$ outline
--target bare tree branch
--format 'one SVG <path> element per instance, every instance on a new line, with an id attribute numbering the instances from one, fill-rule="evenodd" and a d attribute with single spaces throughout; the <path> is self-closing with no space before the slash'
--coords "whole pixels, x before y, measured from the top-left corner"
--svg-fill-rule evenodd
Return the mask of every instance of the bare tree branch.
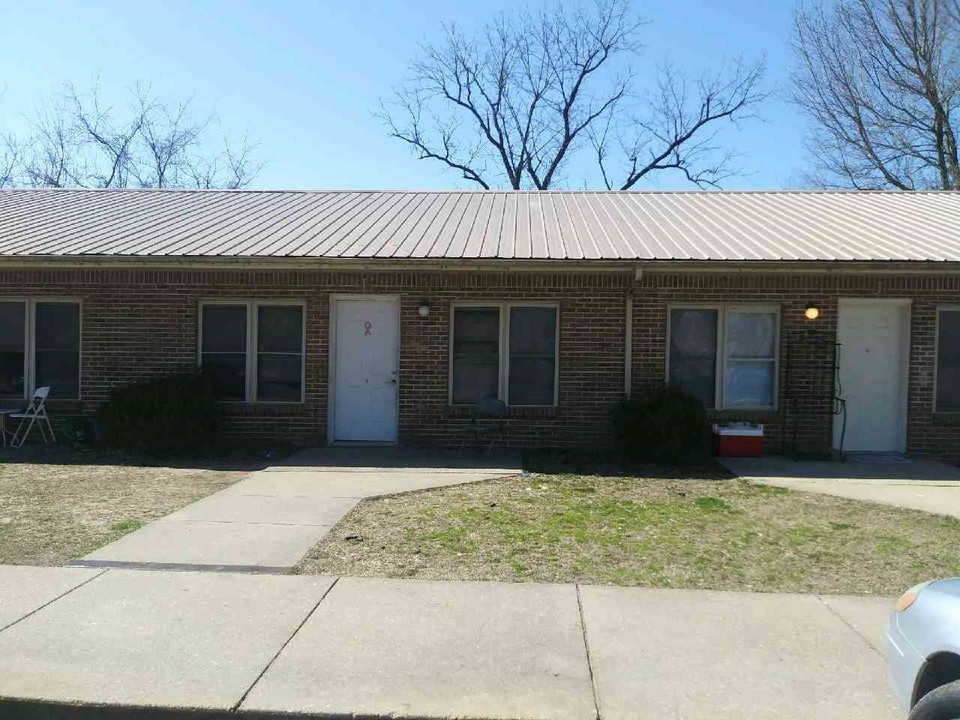
<path id="1" fill-rule="evenodd" d="M 693 85 L 670 65 L 663 66 L 659 72 L 657 93 L 647 104 L 646 116 L 629 120 L 616 132 L 621 153 L 626 159 L 626 166 L 620 172 L 616 186 L 612 185 L 606 161 L 611 140 L 611 128 L 606 126 L 601 134 L 591 137 L 606 187 L 624 190 L 632 188 L 642 179 L 655 171 L 668 170 L 678 171 L 690 182 L 702 188 L 719 188 L 722 182 L 738 172 L 732 167 L 733 153 L 720 152 L 715 142 L 718 124 L 723 121 L 735 123 L 753 116 L 755 108 L 767 95 L 759 88 L 765 69 L 763 62 L 749 65 L 738 60 L 729 73 L 724 66 L 712 74 L 702 76 Z"/>
<path id="2" fill-rule="evenodd" d="M 17 174 L 21 158 L 22 150 L 15 138 L 11 135 L 0 136 L 0 188 L 5 187 L 17 185 Z"/>
<path id="3" fill-rule="evenodd" d="M 433 131 L 429 141 L 422 132 L 423 100 L 416 94 L 405 95 L 397 97 L 392 112 L 384 109 L 382 115 L 388 126 L 390 135 L 407 143 L 415 149 L 419 159 L 432 159 L 441 161 L 449 167 L 462 173 L 462 177 L 478 184 L 487 190 L 491 187 L 484 178 L 485 169 L 478 163 L 478 151 L 462 151 L 455 138 L 456 128 L 449 123 L 445 123 L 436 118 L 432 119 Z M 395 117 L 400 110 L 406 115 L 403 125 L 398 125 Z"/>
<path id="4" fill-rule="evenodd" d="M 960 189 L 960 158 L 958 154 L 958 126 L 960 122 L 960 2 L 953 0 L 814 0 L 798 8 L 795 18 L 795 48 L 799 64 L 793 78 L 794 98 L 815 121 L 815 132 L 809 144 L 816 168 L 815 183 L 831 187 L 918 189 Z"/>
<path id="5" fill-rule="evenodd" d="M 658 97 L 645 101 L 633 91 L 637 74 L 631 63 L 640 47 L 638 37 L 645 22 L 633 14 L 630 0 L 597 0 L 571 9 L 558 4 L 534 13 L 526 10 L 500 17 L 476 37 L 469 38 L 448 25 L 441 43 L 424 46 L 412 66 L 410 80 L 381 105 L 379 114 L 390 134 L 408 145 L 418 158 L 439 161 L 479 187 L 550 188 L 561 182 L 565 168 L 582 147 L 592 145 L 606 187 L 630 188 L 654 170 L 676 170 L 696 185 L 715 186 L 730 173 L 728 154 L 714 152 L 712 128 L 720 121 L 746 119 L 764 96 L 759 87 L 764 66 L 737 63 L 731 74 L 720 73 L 700 81 L 695 100 L 686 101 L 693 89 L 669 87 L 682 78 L 669 72 L 661 77 Z"/>
<path id="6" fill-rule="evenodd" d="M 178 186 L 205 189 L 221 188 L 226 189 L 241 189 L 248 186 L 264 168 L 264 163 L 255 158 L 259 146 L 252 143 L 245 135 L 238 145 L 232 145 L 224 138 L 221 153 L 212 157 L 198 156 L 181 158 L 178 162 L 177 173 Z"/>
<path id="7" fill-rule="evenodd" d="M 39 187 L 173 187 L 240 188 L 251 183 L 264 166 L 255 158 L 256 146 L 244 138 L 238 147 L 224 138 L 221 149 L 215 152 L 208 139 L 213 116 L 198 120 L 191 114 L 189 100 L 173 108 L 156 99 L 149 88 L 135 87 L 123 108 L 105 105 L 97 86 L 84 93 L 68 84 L 61 93 L 42 106 L 33 121 L 29 138 L 9 140 L 9 148 L 16 148 L 16 153 L 4 152 L 0 143 L 0 181 Z M 12 169 L 3 171 L 8 163 Z"/>
<path id="8" fill-rule="evenodd" d="M 389 134 L 409 144 L 419 158 L 440 161 L 483 189 L 497 186 L 549 188 L 589 125 L 609 112 L 625 90 L 626 79 L 610 90 L 597 75 L 638 47 L 636 36 L 642 22 L 629 13 L 629 0 L 597 0 L 590 11 L 565 12 L 560 6 L 534 14 L 527 10 L 499 18 L 475 38 L 466 38 L 456 27 L 448 26 L 440 44 L 422 46 L 420 57 L 413 63 L 411 80 L 380 107 Z"/>

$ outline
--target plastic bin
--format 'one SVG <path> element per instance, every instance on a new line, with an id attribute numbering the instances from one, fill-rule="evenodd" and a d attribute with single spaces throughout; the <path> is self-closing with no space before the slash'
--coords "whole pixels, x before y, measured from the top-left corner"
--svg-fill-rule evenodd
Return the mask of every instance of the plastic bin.
<path id="1" fill-rule="evenodd" d="M 763 425 L 725 425 L 713 424 L 713 432 L 714 450 L 716 455 L 722 457 L 757 457 L 762 455 L 764 434 Z"/>

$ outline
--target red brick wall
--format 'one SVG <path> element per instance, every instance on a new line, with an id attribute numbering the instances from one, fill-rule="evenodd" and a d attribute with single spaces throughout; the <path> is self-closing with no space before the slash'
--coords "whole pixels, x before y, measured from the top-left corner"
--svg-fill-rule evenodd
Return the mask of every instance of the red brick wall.
<path id="1" fill-rule="evenodd" d="M 401 299 L 400 432 L 402 442 L 458 443 L 468 428 L 469 418 L 462 408 L 448 407 L 448 341 L 451 303 L 458 300 L 550 300 L 560 304 L 560 364 L 559 407 L 510 409 L 506 420 L 510 441 L 518 445 L 610 444 L 613 411 L 623 394 L 626 276 L 586 274 L 351 273 L 315 271 L 274 271 L 82 270 L 70 271 L 0 271 L 0 296 L 73 298 L 83 301 L 82 402 L 51 405 L 57 413 L 92 413 L 113 386 L 156 374 L 192 368 L 197 359 L 198 305 L 202 299 L 301 299 L 306 301 L 306 402 L 302 405 L 224 404 L 225 426 L 230 433 L 285 437 L 312 444 L 327 441 L 328 353 L 331 293 L 400 295 Z M 433 306 L 429 317 L 421 318 L 417 310 L 425 297 Z"/>
<path id="2" fill-rule="evenodd" d="M 227 430 L 236 434 L 285 437 L 311 443 L 326 441 L 331 293 L 386 294 L 401 296 L 400 431 L 402 442 L 458 443 L 469 426 L 464 410 L 447 406 L 450 303 L 459 300 L 549 300 L 560 304 L 560 379 L 558 408 L 511 409 L 507 421 L 511 440 L 518 445 L 609 445 L 612 440 L 612 414 L 623 394 L 625 300 L 633 293 L 633 387 L 665 378 L 667 306 L 693 302 L 771 303 L 781 306 L 780 406 L 777 412 L 722 414 L 766 423 L 770 450 L 779 450 L 784 431 L 792 437 L 793 426 L 785 411 L 786 357 L 789 348 L 793 370 L 789 385 L 825 399 L 830 394 L 837 305 L 839 297 L 904 297 L 913 300 L 911 364 L 909 378 L 908 445 L 909 451 L 960 457 L 960 420 L 932 413 L 935 306 L 960 302 L 960 277 L 724 274 L 682 275 L 647 273 L 635 284 L 632 275 L 572 272 L 555 274 L 430 272 L 229 271 L 80 269 L 76 270 L 0 270 L 0 296 L 76 298 L 83 302 L 82 400 L 78 403 L 60 402 L 54 409 L 61 414 L 92 413 L 113 386 L 155 374 L 189 368 L 196 363 L 198 304 L 201 299 L 303 299 L 306 303 L 306 402 L 302 405 L 224 405 Z M 798 426 L 799 449 L 814 452 L 829 450 L 831 435 L 830 405 L 822 398 Z M 803 319 L 803 308 L 813 300 L 822 310 L 815 324 Z M 431 315 L 422 319 L 417 311 L 423 298 L 431 302 Z"/>
<path id="3" fill-rule="evenodd" d="M 634 389 L 646 383 L 662 381 L 665 377 L 667 318 L 669 304 L 698 303 L 753 303 L 776 304 L 781 307 L 779 405 L 777 412 L 715 412 L 722 419 L 739 419 L 765 423 L 768 451 L 780 452 L 784 435 L 791 446 L 797 421 L 797 450 L 803 454 L 827 454 L 832 444 L 831 404 L 825 399 L 833 393 L 832 383 L 833 345 L 836 339 L 838 298 L 907 298 L 912 301 L 910 365 L 908 380 L 907 452 L 960 458 L 960 417 L 933 413 L 934 335 L 936 306 L 960 302 L 960 276 L 878 275 L 766 275 L 714 273 L 699 275 L 646 274 L 634 288 L 634 340 L 633 383 Z M 791 412 L 785 399 L 789 385 L 797 395 L 813 398 L 804 402 L 805 412 Z M 807 321 L 802 313 L 810 301 L 819 307 L 822 315 L 814 322 Z M 789 384 L 786 374 L 788 353 L 791 376 Z"/>

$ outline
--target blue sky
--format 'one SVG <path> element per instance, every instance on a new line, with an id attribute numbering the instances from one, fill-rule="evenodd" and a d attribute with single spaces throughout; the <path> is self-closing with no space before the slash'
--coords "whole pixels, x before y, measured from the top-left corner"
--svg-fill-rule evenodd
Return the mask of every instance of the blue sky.
<path id="1" fill-rule="evenodd" d="M 483 3 L 430 0 L 368 0 L 364 2 L 263 2 L 196 0 L 138 2 L 5 0 L 0 7 L 0 46 L 4 51 L 0 75 L 0 131 L 20 130 L 42 100 L 68 81 L 82 88 L 97 80 L 107 98 L 117 98 L 137 81 L 150 84 L 159 96 L 173 102 L 191 97 L 199 115 L 215 110 L 228 134 L 250 133 L 267 164 L 254 186 L 269 188 L 431 188 L 472 187 L 452 173 L 429 161 L 415 160 L 404 146 L 389 137 L 373 114 L 381 97 L 402 80 L 420 42 L 437 36 L 441 20 L 453 20 L 469 31 L 517 3 L 489 0 Z M 690 73 L 715 67 L 722 58 L 767 59 L 767 86 L 776 93 L 761 109 L 762 119 L 746 122 L 737 132 L 723 132 L 725 145 L 740 153 L 739 164 L 748 174 L 725 182 L 726 189 L 799 187 L 807 163 L 803 147 L 806 122 L 785 98 L 792 59 L 790 44 L 792 1 L 755 2 L 740 0 L 650 0 L 636 3 L 637 10 L 652 23 L 643 32 L 645 48 L 637 63 L 642 71 L 667 58 Z M 594 173 L 584 158 L 568 170 L 568 186 L 581 187 Z M 661 176 L 636 188 L 688 188 L 677 176 Z"/>

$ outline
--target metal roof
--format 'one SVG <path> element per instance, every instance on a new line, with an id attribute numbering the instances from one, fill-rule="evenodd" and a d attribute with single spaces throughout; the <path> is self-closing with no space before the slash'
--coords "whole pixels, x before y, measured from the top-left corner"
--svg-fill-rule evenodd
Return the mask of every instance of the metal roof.
<path id="1" fill-rule="evenodd" d="M 308 258 L 565 260 L 570 261 L 960 261 L 960 192 L 689 192 L 337 191 L 333 192 L 39 189 L 0 189 L 0 257 L 137 257 Z"/>

